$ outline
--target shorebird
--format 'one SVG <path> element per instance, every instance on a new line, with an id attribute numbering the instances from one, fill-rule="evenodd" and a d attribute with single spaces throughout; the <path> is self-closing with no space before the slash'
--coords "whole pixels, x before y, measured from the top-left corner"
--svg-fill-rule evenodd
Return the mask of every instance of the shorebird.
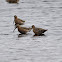
<path id="1" fill-rule="evenodd" d="M 23 25 L 25 21 L 20 19 L 15 15 L 14 17 L 14 21 L 13 24 L 15 21 L 15 26 L 16 24 Z"/>
<path id="2" fill-rule="evenodd" d="M 16 26 L 15 24 L 15 29 L 14 30 L 17 28 L 18 28 L 18 30 L 21 34 L 25 34 L 30 31 L 31 31 L 32 28 L 21 27 L 18 23 Z M 14 32 L 15 31 L 13 31 L 13 32 Z"/>
<path id="3" fill-rule="evenodd" d="M 35 34 L 36 35 L 41 35 L 48 30 L 45 29 L 39 28 L 38 28 L 33 25 L 32 24 L 33 31 Z"/>
<path id="4" fill-rule="evenodd" d="M 5 0 L 9 3 L 18 3 L 20 1 L 18 0 Z"/>

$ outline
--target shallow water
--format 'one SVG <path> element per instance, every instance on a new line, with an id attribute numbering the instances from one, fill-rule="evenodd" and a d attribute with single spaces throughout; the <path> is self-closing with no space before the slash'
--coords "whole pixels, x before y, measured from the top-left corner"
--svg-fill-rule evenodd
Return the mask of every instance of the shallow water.
<path id="1" fill-rule="evenodd" d="M 5 1 L 6 0 L 1 0 L 0 3 L 0 62 L 62 62 L 62 0 L 20 0 L 18 4 L 10 4 Z M 20 34 L 16 29 L 14 33 L 13 34 L 14 25 L 13 23 L 14 19 L 14 15 L 16 15 L 20 18 L 26 21 L 24 25 L 22 26 L 31 27 L 33 25 L 37 26 L 35 27 L 39 27 L 43 28 L 48 29 L 47 33 L 46 31 L 44 36 L 34 36 L 34 33 L 32 31 L 27 33 L 26 35 L 18 35 Z"/>

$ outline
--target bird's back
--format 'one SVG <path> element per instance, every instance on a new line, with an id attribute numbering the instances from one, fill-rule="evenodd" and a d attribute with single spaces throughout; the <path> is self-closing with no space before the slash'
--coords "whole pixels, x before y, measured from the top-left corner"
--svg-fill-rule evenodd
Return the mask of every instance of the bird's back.
<path id="1" fill-rule="evenodd" d="M 22 27 L 18 27 L 18 31 L 23 34 L 26 34 L 29 30 Z"/>
<path id="2" fill-rule="evenodd" d="M 40 35 L 47 31 L 47 30 L 40 28 L 34 28 L 33 31 L 35 34 Z"/>

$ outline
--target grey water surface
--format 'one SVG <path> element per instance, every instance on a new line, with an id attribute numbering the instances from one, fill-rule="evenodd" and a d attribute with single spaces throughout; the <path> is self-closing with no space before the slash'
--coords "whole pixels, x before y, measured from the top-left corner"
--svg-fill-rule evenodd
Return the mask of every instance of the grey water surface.
<path id="1" fill-rule="evenodd" d="M 10 4 L 5 1 L 6 0 L 0 0 L 0 62 L 62 62 L 62 0 L 20 0 L 18 4 Z M 48 29 L 48 31 L 44 33 L 46 34 L 43 36 L 34 36 L 34 34 L 32 30 L 25 35 L 18 35 L 20 34 L 17 30 L 16 28 L 15 32 L 13 32 L 14 28 L 14 24 L 13 23 L 14 19 L 14 15 L 16 15 L 21 19 L 26 21 L 24 25 L 22 26 L 31 27 L 33 25 L 37 26 L 35 27 L 40 27 L 46 29 Z"/>

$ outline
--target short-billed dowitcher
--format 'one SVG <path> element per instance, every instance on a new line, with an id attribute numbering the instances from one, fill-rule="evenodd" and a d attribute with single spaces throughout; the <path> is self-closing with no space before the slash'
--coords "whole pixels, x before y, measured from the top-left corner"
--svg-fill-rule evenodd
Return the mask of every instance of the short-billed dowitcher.
<path id="1" fill-rule="evenodd" d="M 36 35 L 41 35 L 48 30 L 45 29 L 39 28 L 38 28 L 33 25 L 32 24 L 33 31 L 35 34 Z"/>
<path id="2" fill-rule="evenodd" d="M 21 34 L 25 34 L 30 31 L 31 31 L 32 28 L 21 27 L 19 24 L 16 24 L 15 27 L 14 31 L 17 27 L 18 29 L 18 30 Z"/>
<path id="3" fill-rule="evenodd" d="M 18 0 L 5 0 L 9 3 L 18 3 L 20 1 Z"/>
<path id="4" fill-rule="evenodd" d="M 13 24 L 15 21 L 15 26 L 16 24 L 23 25 L 25 21 L 20 19 L 15 15 L 14 17 L 14 21 Z"/>

